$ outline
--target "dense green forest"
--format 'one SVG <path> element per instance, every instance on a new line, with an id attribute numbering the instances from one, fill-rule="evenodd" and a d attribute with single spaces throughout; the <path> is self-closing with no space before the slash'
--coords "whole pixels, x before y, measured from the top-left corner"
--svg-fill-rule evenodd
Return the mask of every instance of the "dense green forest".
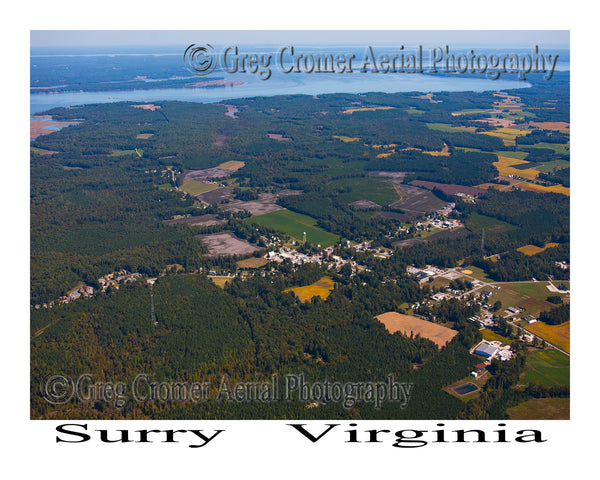
<path id="1" fill-rule="evenodd" d="M 52 109 L 46 113 L 58 119 L 77 119 L 80 123 L 32 140 L 31 165 L 31 417 L 45 418 L 504 418 L 506 406 L 539 390 L 515 390 L 521 360 L 491 368 L 492 379 L 481 400 L 467 404 L 441 389 L 468 376 L 479 360 L 468 351 L 482 336 L 469 320 L 479 308 L 463 300 L 442 301 L 430 311 L 436 321 L 459 332 L 442 350 L 425 337 L 391 334 L 373 317 L 389 311 L 403 312 L 428 298 L 429 285 L 421 286 L 406 273 L 407 267 L 476 265 L 497 282 L 541 278 L 568 279 L 569 272 L 554 263 L 569 260 L 569 198 L 562 194 L 489 189 L 473 201 L 434 189 L 436 202 L 455 202 L 454 218 L 464 223 L 459 235 L 440 236 L 399 248 L 396 243 L 410 235 L 400 229 L 414 215 L 404 211 L 404 193 L 377 172 L 404 173 L 404 185 L 415 179 L 467 186 L 496 182 L 498 151 L 516 151 L 536 163 L 568 160 L 568 156 L 535 145 L 566 142 L 568 135 L 538 130 L 509 147 L 498 137 L 467 131 L 429 128 L 430 123 L 491 129 L 481 121 L 483 109 L 493 109 L 498 98 L 491 93 L 435 93 L 436 102 L 415 93 L 267 97 L 227 101 L 239 110 L 233 118 L 224 104 L 156 103 L 158 110 L 144 110 L 122 103 Z M 314 218 L 317 227 L 341 237 L 332 254 L 365 267 L 359 271 L 348 266 L 329 270 L 326 265 L 269 262 L 259 268 L 244 272 L 235 262 L 250 255 L 212 255 L 198 235 L 228 232 L 256 247 L 255 258 L 266 254 L 270 237 L 290 238 L 276 229 L 252 224 L 249 211 L 227 211 L 228 203 L 258 201 L 264 193 L 276 196 L 276 205 Z M 225 374 L 233 382 L 262 382 L 289 374 L 304 374 L 307 381 L 384 382 L 390 375 L 415 387 L 405 410 L 391 401 L 378 408 L 364 402 L 347 409 L 335 401 L 307 409 L 306 402 L 224 402 L 213 399 Z M 123 406 L 96 402 L 49 405 L 39 385 L 58 371 L 73 378 L 86 372 L 99 381 L 122 381 L 129 385 L 142 373 L 155 381 L 210 381 L 211 400 L 199 402 L 128 402 Z M 230 188 L 231 196 L 208 202 L 182 190 L 185 174 L 191 170 L 213 168 L 230 161 L 244 162 L 243 167 L 232 171 L 214 189 Z M 549 89 L 539 84 L 514 91 L 537 120 L 568 121 L 568 108 L 548 107 Z M 316 296 L 304 303 L 285 289 L 312 284 L 327 275 L 336 283 L 326 300 Z M 103 291 L 100 278 L 118 271 L 140 274 L 135 281 L 124 281 Z M 97 290 L 93 296 L 43 308 L 85 284 Z M 365 240 L 390 250 L 385 259 L 350 247 Z M 515 249 L 530 244 L 542 247 L 551 241 L 560 245 L 528 257 Z M 543 181 L 568 184 L 569 169 L 540 177 Z M 195 225 L 179 221 L 211 214 L 215 222 Z M 208 273 L 229 275 L 221 289 L 208 277 Z M 562 103 L 569 99 L 560 83 L 551 84 Z M 298 250 L 310 255 L 319 249 L 307 243 Z M 369 208 L 358 208 L 356 200 L 370 201 Z M 485 250 L 480 246 L 485 227 Z"/>

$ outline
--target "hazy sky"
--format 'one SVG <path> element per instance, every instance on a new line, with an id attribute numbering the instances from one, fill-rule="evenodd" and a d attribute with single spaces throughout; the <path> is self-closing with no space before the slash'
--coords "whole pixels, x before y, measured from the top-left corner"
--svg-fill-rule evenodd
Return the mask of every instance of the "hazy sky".
<path id="1" fill-rule="evenodd" d="M 569 30 L 528 30 L 524 31 L 506 30 L 458 30 L 434 31 L 418 30 L 400 31 L 368 30 L 362 31 L 326 30 L 306 31 L 296 30 L 280 31 L 272 30 L 240 31 L 206 30 L 200 31 L 168 30 L 30 30 L 31 47 L 48 46 L 106 46 L 129 45 L 187 45 L 193 43 L 213 43 L 217 44 L 248 43 L 325 43 L 369 43 L 432 44 L 460 44 L 478 46 L 482 45 L 515 46 L 549 45 L 569 47 Z"/>

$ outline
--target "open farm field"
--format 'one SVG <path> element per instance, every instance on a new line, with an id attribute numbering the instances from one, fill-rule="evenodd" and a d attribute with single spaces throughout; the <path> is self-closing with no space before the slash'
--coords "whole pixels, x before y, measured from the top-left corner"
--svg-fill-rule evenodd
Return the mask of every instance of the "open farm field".
<path id="1" fill-rule="evenodd" d="M 399 332 L 406 336 L 417 335 L 427 338 L 437 344 L 440 349 L 444 346 L 458 334 L 456 330 L 409 315 L 400 314 L 396 312 L 388 312 L 374 317 L 383 324 L 390 333 Z"/>
<path id="2" fill-rule="evenodd" d="M 475 213 L 470 215 L 465 222 L 465 227 L 475 233 L 481 233 L 482 229 L 485 229 L 486 234 L 504 232 L 517 228 L 515 226 L 496 218 Z"/>
<path id="3" fill-rule="evenodd" d="M 541 143 L 526 146 L 529 148 L 541 148 L 554 150 L 556 154 L 563 155 L 569 155 L 570 151 L 570 147 L 568 143 L 567 144 L 543 143 Z"/>
<path id="4" fill-rule="evenodd" d="M 200 235 L 196 236 L 209 250 L 208 256 L 239 255 L 249 254 L 260 249 L 256 246 L 238 238 L 230 232 L 225 232 L 223 233 L 219 233 L 207 235 Z"/>
<path id="5" fill-rule="evenodd" d="M 516 306 L 525 309 L 525 312 L 518 315 L 519 317 L 529 315 L 536 315 L 543 311 L 547 311 L 556 306 L 546 301 L 546 298 L 553 294 L 547 289 L 548 282 L 519 282 L 499 283 L 500 290 L 492 289 L 492 294 L 488 301 L 489 303 L 493 303 L 498 300 L 502 302 L 502 310 L 512 306 Z M 527 325 L 528 330 L 530 325 Z"/>
<path id="6" fill-rule="evenodd" d="M 276 204 L 277 195 L 272 193 L 261 193 L 257 200 L 246 201 L 234 199 L 230 200 L 223 208 L 227 211 L 233 212 L 248 211 L 254 216 L 262 215 L 268 213 L 282 210 L 282 207 Z"/>
<path id="7" fill-rule="evenodd" d="M 543 248 L 535 246 L 536 245 L 526 245 L 517 249 L 517 251 L 529 256 L 535 255 L 549 248 L 551 248 L 559 246 L 559 244 L 557 243 L 547 243 Z"/>
<path id="8" fill-rule="evenodd" d="M 285 209 L 284 209 L 246 219 L 243 221 L 249 224 L 255 223 L 272 229 L 281 231 L 289 235 L 298 241 L 302 241 L 304 232 L 306 232 L 306 241 L 315 244 L 319 244 L 323 247 L 331 246 L 339 240 L 338 236 L 325 231 L 316 225 L 317 221 L 312 217 Z"/>
<path id="9" fill-rule="evenodd" d="M 48 150 L 35 147 L 30 147 L 30 151 L 33 153 L 40 155 L 49 155 L 57 153 L 59 153 L 60 152 Z"/>
<path id="10" fill-rule="evenodd" d="M 323 277 L 316 282 L 310 285 L 301 287 L 296 287 L 285 290 L 285 292 L 292 292 L 302 301 L 310 301 L 314 296 L 318 296 L 324 300 L 328 297 L 331 291 L 334 287 L 334 283 L 332 279 L 328 277 Z"/>
<path id="11" fill-rule="evenodd" d="M 485 109 L 470 108 L 472 109 L 465 109 L 450 113 L 452 114 L 450 115 L 457 116 L 471 114 L 475 114 L 486 113 L 489 111 Z"/>
<path id="12" fill-rule="evenodd" d="M 344 142 L 352 142 L 357 141 L 360 139 L 356 137 L 351 137 L 340 135 L 335 135 L 332 137 L 340 140 Z"/>
<path id="13" fill-rule="evenodd" d="M 562 169 L 570 167 L 570 162 L 566 160 L 561 160 L 539 163 L 536 165 L 536 169 L 542 173 L 549 173 L 553 172 L 556 164 L 557 169 Z"/>
<path id="14" fill-rule="evenodd" d="M 525 329 L 549 342 L 565 351 L 565 352 L 570 353 L 570 321 L 559 325 L 547 325 L 540 321 L 530 324 L 523 325 Z M 544 310 L 550 310 L 548 308 Z"/>
<path id="15" fill-rule="evenodd" d="M 206 183 L 201 181 L 189 179 L 184 179 L 182 184 L 179 188 L 190 195 L 194 196 L 208 192 L 217 189 L 218 185 L 214 183 Z"/>
<path id="16" fill-rule="evenodd" d="M 382 110 L 386 110 L 393 109 L 396 107 L 388 106 L 379 106 L 375 107 L 366 107 L 350 108 L 343 111 L 342 113 L 347 114 L 351 114 L 357 112 L 371 111 Z"/>
<path id="17" fill-rule="evenodd" d="M 505 157 L 514 159 L 523 160 L 527 157 L 529 153 L 524 151 L 494 151 L 493 153 L 497 155 L 499 157 Z"/>
<path id="18" fill-rule="evenodd" d="M 514 146 L 516 137 L 527 135 L 530 131 L 516 128 L 506 127 L 502 127 L 492 131 L 480 132 L 481 135 L 488 135 L 497 137 L 501 139 L 506 146 Z"/>
<path id="19" fill-rule="evenodd" d="M 479 188 L 461 185 L 453 184 L 447 184 L 429 181 L 421 180 L 414 180 L 409 184 L 425 188 L 432 190 L 436 188 L 448 194 L 453 195 L 460 193 L 476 196 L 483 193 Z"/>
<path id="20" fill-rule="evenodd" d="M 111 157 L 120 156 L 131 155 L 135 155 L 136 151 L 134 150 L 123 150 L 115 149 L 117 150 L 113 150 L 110 155 Z M 137 150 L 141 153 L 142 153 L 142 150 L 140 149 Z"/>
<path id="21" fill-rule="evenodd" d="M 482 333 L 483 340 L 485 340 L 489 342 L 495 341 L 499 341 L 505 344 L 506 344 L 510 345 L 512 341 L 511 340 L 496 333 L 486 328 L 483 329 L 479 331 Z"/>
<path id="22" fill-rule="evenodd" d="M 222 276 L 209 276 L 210 280 L 218 287 L 223 289 L 227 283 L 231 281 L 231 278 Z"/>
<path id="23" fill-rule="evenodd" d="M 519 382 L 520 384 L 525 385 L 534 382 L 549 386 L 568 386 L 570 382 L 570 358 L 566 355 L 554 349 L 541 350 L 531 351 L 527 353 L 525 368 Z"/>
<path id="24" fill-rule="evenodd" d="M 564 132 L 570 132 L 570 124 L 567 122 L 530 122 L 530 125 L 537 127 L 544 130 L 552 130 Z"/>
<path id="25" fill-rule="evenodd" d="M 252 257 L 236 262 L 236 266 L 241 269 L 250 269 L 259 268 L 267 264 L 268 260 L 263 257 Z"/>
<path id="26" fill-rule="evenodd" d="M 396 190 L 400 196 L 400 200 L 392 204 L 391 206 L 404 210 L 409 217 L 418 216 L 424 213 L 438 210 L 447 204 L 445 202 L 434 195 L 428 190 L 416 186 L 394 183 Z"/>
<path id="27" fill-rule="evenodd" d="M 513 158 L 505 157 L 498 157 L 498 161 L 493 163 L 493 164 L 497 169 L 500 175 L 504 176 L 508 176 L 512 175 L 528 179 L 534 179 L 539 175 L 539 171 L 530 168 L 528 169 L 520 169 L 514 168 L 514 165 L 518 165 L 528 163 L 530 163 L 526 161 Z"/>
<path id="28" fill-rule="evenodd" d="M 443 149 L 440 151 L 426 151 L 422 152 L 433 156 L 448 156 L 450 155 L 450 151 L 448 145 L 444 145 Z"/>
<path id="29" fill-rule="evenodd" d="M 367 200 L 375 203 L 379 205 L 388 205 L 398 200 L 399 197 L 396 191 L 389 181 L 379 178 L 372 178 L 361 177 L 357 178 L 349 178 L 337 180 L 329 184 L 334 188 L 345 188 L 351 190 L 340 195 L 343 201 L 350 203 L 362 200 Z"/>
<path id="30" fill-rule="evenodd" d="M 543 186 L 532 183 L 527 182 L 525 183 L 519 184 L 519 188 L 521 188 L 524 190 L 532 191 L 542 193 L 559 193 L 570 197 L 570 188 L 562 185 Z"/>
<path id="31" fill-rule="evenodd" d="M 168 220 L 164 220 L 163 223 L 167 225 L 175 225 L 198 226 L 207 226 L 220 224 L 225 223 L 225 220 L 216 218 L 216 215 L 212 214 L 207 215 L 182 217 Z"/>
<path id="32" fill-rule="evenodd" d="M 427 127 L 433 130 L 451 133 L 459 131 L 465 131 L 474 132 L 476 131 L 476 127 L 452 126 L 451 124 L 443 123 L 426 123 Z"/>
<path id="33" fill-rule="evenodd" d="M 540 398 L 538 399 L 531 399 L 523 403 L 507 409 L 510 420 L 568 420 L 570 417 L 570 398 Z"/>
<path id="34" fill-rule="evenodd" d="M 244 167 L 245 166 L 245 162 L 241 161 L 228 161 L 222 163 L 215 168 L 220 169 L 232 171 L 236 171 Z"/>

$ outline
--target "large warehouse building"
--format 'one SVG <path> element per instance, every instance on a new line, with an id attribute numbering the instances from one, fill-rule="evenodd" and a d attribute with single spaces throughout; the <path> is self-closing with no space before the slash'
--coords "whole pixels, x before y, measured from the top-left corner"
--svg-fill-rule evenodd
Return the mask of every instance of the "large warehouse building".
<path id="1" fill-rule="evenodd" d="M 494 356 L 497 352 L 498 348 L 487 343 L 483 342 L 479 345 L 478 345 L 474 351 L 474 353 L 481 356 L 486 358 L 490 358 Z"/>

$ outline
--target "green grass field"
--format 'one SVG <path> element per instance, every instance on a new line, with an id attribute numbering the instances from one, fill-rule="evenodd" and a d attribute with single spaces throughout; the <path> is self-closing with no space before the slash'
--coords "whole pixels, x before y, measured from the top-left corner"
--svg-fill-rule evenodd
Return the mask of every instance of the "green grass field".
<path id="1" fill-rule="evenodd" d="M 389 181 L 376 178 L 357 177 L 359 178 L 346 178 L 334 181 L 329 184 L 333 188 L 348 188 L 352 191 L 342 193 L 340 196 L 344 202 L 349 203 L 360 200 L 369 200 L 383 206 L 393 203 L 399 199 L 398 195 L 392 186 Z"/>
<path id="2" fill-rule="evenodd" d="M 508 231 L 517 227 L 492 217 L 478 214 L 473 214 L 465 221 L 465 226 L 474 233 L 480 233 L 484 227 L 486 235 L 491 233 Z"/>
<path id="3" fill-rule="evenodd" d="M 570 381 L 570 358 L 567 356 L 553 349 L 546 349 L 537 351 L 529 352 L 526 359 L 525 370 L 521 378 L 519 383 L 524 384 L 535 382 L 549 386 L 568 386 Z"/>
<path id="4" fill-rule="evenodd" d="M 243 221 L 248 224 L 255 223 L 270 228 L 284 232 L 297 240 L 302 241 L 303 237 L 303 232 L 306 232 L 306 241 L 315 244 L 319 244 L 323 247 L 327 247 L 333 245 L 339 240 L 339 236 L 330 233 L 316 226 L 317 221 L 312 217 L 285 209 L 249 218 Z"/>
<path id="5" fill-rule="evenodd" d="M 495 154 L 502 157 L 515 158 L 513 159 L 524 160 L 529 154 L 529 152 L 519 151 L 494 151 Z"/>
<path id="6" fill-rule="evenodd" d="M 566 420 L 570 418 L 570 398 L 540 398 L 538 399 L 532 399 L 513 407 L 507 409 L 510 420 Z"/>
<path id="7" fill-rule="evenodd" d="M 519 317 L 529 315 L 536 315 L 542 311 L 550 310 L 554 305 L 546 301 L 546 298 L 551 295 L 556 295 L 547 289 L 548 282 L 532 282 L 528 283 L 512 283 L 502 284 L 500 290 L 493 290 L 493 294 L 488 302 L 493 303 L 498 300 L 502 302 L 502 311 L 511 306 L 518 306 L 524 308 L 525 312 L 520 314 Z"/>
<path id="8" fill-rule="evenodd" d="M 187 193 L 191 195 L 198 195 L 218 188 L 218 185 L 216 184 L 205 183 L 200 181 L 195 180 L 185 179 L 181 185 L 180 189 Z"/>
<path id="9" fill-rule="evenodd" d="M 539 144 L 523 146 L 525 148 L 541 148 L 554 150 L 556 153 L 564 155 L 570 155 L 569 144 L 563 144 L 541 143 L 537 143 Z"/>
<path id="10" fill-rule="evenodd" d="M 493 282 L 495 281 L 486 275 L 486 274 L 481 268 L 473 266 L 463 266 L 462 269 L 465 270 L 470 270 L 472 273 L 468 275 L 479 280 L 486 282 Z"/>
<path id="11" fill-rule="evenodd" d="M 432 130 L 440 131 L 450 133 L 461 131 L 472 131 L 474 128 L 464 127 L 459 126 L 454 128 L 451 124 L 443 123 L 426 123 L 427 127 Z"/>
<path id="12" fill-rule="evenodd" d="M 555 162 L 551 161 L 552 162 L 545 162 L 537 165 L 536 168 L 539 171 L 543 173 L 549 173 L 553 172 L 555 164 Z M 556 162 L 557 164 L 557 169 L 561 169 L 570 167 L 570 162 L 565 160 L 559 160 Z"/>
<path id="13" fill-rule="evenodd" d="M 482 334 L 483 339 L 487 341 L 499 341 L 505 344 L 506 344 L 510 345 L 512 341 L 511 340 L 496 333 L 486 328 L 487 329 L 484 329 L 480 330 Z"/>
<path id="14" fill-rule="evenodd" d="M 117 156 L 134 155 L 136 154 L 135 150 L 122 150 L 116 149 L 111 152 L 110 156 Z M 143 155 L 143 150 L 138 148 L 139 155 Z"/>

